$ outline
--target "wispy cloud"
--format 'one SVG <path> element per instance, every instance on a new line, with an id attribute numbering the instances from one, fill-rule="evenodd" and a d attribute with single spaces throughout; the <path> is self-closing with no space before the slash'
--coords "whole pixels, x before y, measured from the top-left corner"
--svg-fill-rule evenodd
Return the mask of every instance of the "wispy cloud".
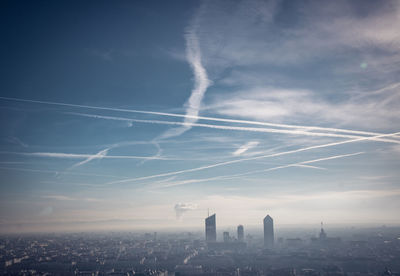
<path id="1" fill-rule="evenodd" d="M 258 141 L 251 141 L 239 147 L 236 151 L 232 153 L 234 156 L 238 156 L 244 153 L 252 148 L 256 147 L 259 143 Z"/>
<path id="2" fill-rule="evenodd" d="M 186 42 L 186 55 L 187 59 L 193 71 L 195 79 L 194 83 L 194 87 L 189 98 L 187 102 L 186 113 L 184 121 L 182 127 L 177 128 L 173 128 L 163 133 L 158 139 L 165 139 L 173 137 L 178 136 L 185 132 L 191 128 L 193 123 L 197 122 L 198 118 L 199 111 L 201 106 L 202 100 L 207 89 L 212 83 L 208 78 L 206 70 L 202 64 L 201 53 L 199 45 L 198 38 L 195 32 L 194 28 L 190 28 L 185 36 Z"/>
<path id="3" fill-rule="evenodd" d="M 22 147 L 27 148 L 28 146 L 27 144 L 22 141 L 18 137 L 10 136 L 12 137 L 8 137 L 6 140 L 11 143 L 19 145 Z"/>
<path id="4" fill-rule="evenodd" d="M 197 205 L 192 203 L 178 203 L 174 205 L 174 210 L 176 214 L 177 219 L 181 219 L 184 213 L 188 212 L 189 211 L 197 209 Z"/>
<path id="5" fill-rule="evenodd" d="M 259 1 L 246 1 L 246 6 L 238 2 L 217 2 L 208 5 L 202 12 L 198 27 L 203 55 L 207 69 L 218 67 L 218 74 L 212 77 L 219 80 L 215 86 L 221 85 L 221 91 L 229 90 L 229 98 L 225 92 L 214 93 L 214 100 L 205 104 L 205 109 L 211 113 L 250 119 L 299 124 L 318 120 L 317 124 L 335 126 L 345 126 L 351 128 L 393 129 L 399 127 L 398 119 L 400 115 L 398 108 L 400 101 L 398 81 L 400 56 L 398 49 L 400 35 L 397 30 L 400 26 L 398 1 L 387 1 L 383 4 L 367 4 L 362 6 L 350 1 L 335 1 L 328 4 L 317 2 L 279 6 L 280 2 L 274 0 L 276 8 L 270 8 L 268 13 L 261 12 Z M 274 20 L 276 15 L 287 20 L 285 26 Z M 295 20 L 289 17 L 292 12 L 298 15 Z M 374 89 L 383 93 L 367 93 Z M 365 13 L 369 16 L 359 16 Z"/>
<path id="6" fill-rule="evenodd" d="M 362 93 L 362 97 L 356 93 L 357 97 L 353 97 L 350 92 L 343 101 L 337 101 L 333 102 L 320 93 L 309 90 L 283 89 L 279 87 L 255 86 L 249 83 L 246 88 L 231 93 L 229 99 L 223 95 L 216 95 L 211 103 L 206 107 L 210 112 L 214 112 L 224 116 L 237 116 L 257 120 L 278 122 L 283 121 L 299 123 L 305 121 L 313 121 L 313 118 L 319 118 L 319 124 L 358 126 L 357 128 L 374 126 L 374 128 L 386 128 L 389 126 L 395 126 L 400 113 L 396 107 L 400 101 L 399 93 L 375 94 Z M 373 133 L 349 129 L 344 132 L 363 135 L 378 135 L 377 131 Z M 398 89 L 397 86 L 391 86 L 388 90 Z M 332 129 L 332 131 L 339 132 L 343 131 L 339 129 Z M 316 130 L 323 130 L 320 128 L 313 128 Z M 330 131 L 328 128 L 322 131 Z M 299 124 L 298 128 L 304 127 Z M 307 130 L 313 130 L 313 129 L 308 127 Z"/>

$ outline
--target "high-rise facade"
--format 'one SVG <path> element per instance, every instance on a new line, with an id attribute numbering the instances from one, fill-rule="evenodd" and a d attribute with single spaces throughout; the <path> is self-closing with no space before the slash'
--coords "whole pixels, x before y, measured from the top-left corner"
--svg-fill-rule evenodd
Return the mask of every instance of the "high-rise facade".
<path id="1" fill-rule="evenodd" d="M 205 227 L 206 241 L 209 242 L 216 242 L 216 214 L 213 214 L 205 219 Z"/>
<path id="2" fill-rule="evenodd" d="M 239 225 L 237 228 L 237 235 L 238 241 L 243 242 L 244 238 L 244 230 L 243 225 Z"/>
<path id="3" fill-rule="evenodd" d="M 230 240 L 229 232 L 223 232 L 223 239 L 225 243 L 229 242 Z"/>
<path id="4" fill-rule="evenodd" d="M 274 236 L 273 221 L 272 216 L 271 218 L 268 214 L 264 219 L 263 221 L 264 229 L 264 247 L 267 248 L 273 248 L 274 244 Z"/>

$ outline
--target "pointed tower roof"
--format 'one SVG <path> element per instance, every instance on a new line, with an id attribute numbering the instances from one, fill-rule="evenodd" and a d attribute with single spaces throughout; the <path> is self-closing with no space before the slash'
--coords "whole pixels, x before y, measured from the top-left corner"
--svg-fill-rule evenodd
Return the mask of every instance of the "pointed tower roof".
<path id="1" fill-rule="evenodd" d="M 264 219 L 264 221 L 273 221 L 272 217 L 269 215 L 267 215 Z"/>

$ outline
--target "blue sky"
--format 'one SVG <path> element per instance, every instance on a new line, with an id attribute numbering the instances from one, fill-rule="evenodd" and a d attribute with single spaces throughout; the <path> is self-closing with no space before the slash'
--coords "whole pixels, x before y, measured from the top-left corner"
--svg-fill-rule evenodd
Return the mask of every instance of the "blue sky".
<path id="1" fill-rule="evenodd" d="M 0 231 L 54 231 L 59 230 L 201 228 L 208 209 L 217 213 L 218 225 L 227 228 L 238 224 L 258 225 L 268 212 L 278 225 L 332 223 L 348 223 L 397 224 L 400 207 L 399 166 L 400 162 L 400 140 L 396 133 L 400 131 L 400 65 L 400 4 L 396 1 L 157 1 L 40 2 L 7 1 L 1 4 L 1 43 L 0 124 Z"/>

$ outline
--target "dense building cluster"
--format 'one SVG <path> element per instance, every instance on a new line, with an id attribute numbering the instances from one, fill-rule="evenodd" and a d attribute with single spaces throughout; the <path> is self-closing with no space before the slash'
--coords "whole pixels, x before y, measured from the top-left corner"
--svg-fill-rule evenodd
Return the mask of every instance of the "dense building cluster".
<path id="1" fill-rule="evenodd" d="M 273 219 L 268 215 L 264 220 L 264 232 L 256 229 L 246 230 L 241 224 L 236 228 L 237 235 L 230 235 L 228 231 L 217 235 L 216 224 L 216 215 L 206 218 L 206 236 L 201 232 L 124 233 L 95 233 L 16 235 L 3 235 L 0 240 L 0 275 L 212 275 L 345 275 L 349 276 L 400 275 L 400 229 L 393 227 L 335 229 L 342 237 L 332 237 L 321 227 L 319 234 L 310 229 L 282 230 L 275 231 L 276 239 L 274 237 Z"/>

